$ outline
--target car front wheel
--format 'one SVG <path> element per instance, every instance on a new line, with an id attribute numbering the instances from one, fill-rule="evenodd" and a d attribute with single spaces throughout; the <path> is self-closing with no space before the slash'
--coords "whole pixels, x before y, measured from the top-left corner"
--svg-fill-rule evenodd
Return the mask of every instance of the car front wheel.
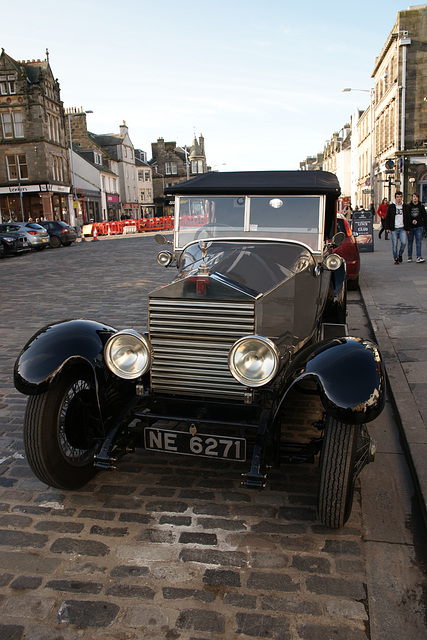
<path id="1" fill-rule="evenodd" d="M 75 368 L 61 375 L 58 382 L 44 394 L 30 397 L 28 402 L 24 420 L 24 444 L 28 461 L 35 475 L 44 483 L 62 489 L 76 489 L 87 483 L 96 473 L 93 460 L 98 444 L 97 436 L 99 432 L 99 413 L 94 385 L 89 376 Z"/>
<path id="2" fill-rule="evenodd" d="M 324 437 L 320 459 L 320 471 L 317 508 L 319 520 L 326 526 L 333 528 L 341 528 L 348 519 L 351 513 L 356 475 L 356 467 L 358 456 L 358 445 L 360 430 L 360 425 L 345 424 L 329 416 L 326 420 Z"/>

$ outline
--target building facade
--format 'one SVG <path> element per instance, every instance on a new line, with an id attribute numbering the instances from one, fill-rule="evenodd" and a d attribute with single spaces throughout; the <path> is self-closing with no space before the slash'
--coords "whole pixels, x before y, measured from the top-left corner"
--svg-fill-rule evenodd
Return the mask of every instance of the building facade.
<path id="1" fill-rule="evenodd" d="M 199 138 L 194 138 L 191 146 L 178 147 L 175 142 L 165 142 L 163 138 L 158 138 L 157 142 L 152 144 L 152 157 L 151 161 L 154 198 L 155 216 L 173 215 L 174 204 L 164 194 L 166 188 L 189 179 L 203 173 L 207 172 L 209 168 L 206 162 L 204 137 L 200 134 Z"/>
<path id="2" fill-rule="evenodd" d="M 363 111 L 356 110 L 351 121 L 351 185 L 349 189 L 341 182 L 343 194 L 351 199 L 353 205 L 369 209 L 372 200 L 377 207 L 384 197 L 393 199 L 396 189 L 403 190 L 405 201 L 409 201 L 411 194 L 416 191 L 427 205 L 427 4 L 412 7 L 398 13 L 392 29 L 375 61 L 372 76 L 374 87 L 365 90 L 370 96 L 369 106 Z"/>
<path id="3" fill-rule="evenodd" d="M 54 78 L 49 62 L 48 51 L 45 60 L 17 61 L 12 58 L 2 49 L 0 59 L 0 219 L 22 221 L 32 218 L 60 219 L 69 222 L 72 208 L 71 195 L 71 180 L 69 167 L 65 119 L 59 84 Z"/>

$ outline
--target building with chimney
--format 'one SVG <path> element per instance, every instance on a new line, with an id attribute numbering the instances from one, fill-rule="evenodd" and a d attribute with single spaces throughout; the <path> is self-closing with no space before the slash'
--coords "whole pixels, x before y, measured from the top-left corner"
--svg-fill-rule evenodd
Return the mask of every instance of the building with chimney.
<path id="1" fill-rule="evenodd" d="M 150 164 L 153 170 L 152 176 L 153 182 L 155 216 L 173 215 L 174 203 L 163 195 L 166 188 L 189 179 L 210 170 L 206 162 L 204 137 L 200 134 L 199 138 L 194 137 L 192 146 L 177 146 L 175 141 L 165 142 L 163 138 L 158 138 L 157 142 L 152 144 L 152 157 Z"/>
<path id="2" fill-rule="evenodd" d="M 71 181 L 66 133 L 66 121 L 62 102 L 60 98 L 60 87 L 52 72 L 47 51 L 45 60 L 16 61 L 2 49 L 0 58 L 0 219 L 22 221 L 32 218 L 60 219 L 69 223 L 72 209 Z"/>

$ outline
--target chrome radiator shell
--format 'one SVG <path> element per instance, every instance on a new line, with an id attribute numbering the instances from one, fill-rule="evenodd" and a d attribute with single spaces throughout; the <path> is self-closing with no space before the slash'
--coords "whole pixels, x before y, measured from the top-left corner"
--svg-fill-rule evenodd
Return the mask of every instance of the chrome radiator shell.
<path id="1" fill-rule="evenodd" d="M 181 300 L 175 300 L 151 297 L 149 301 L 149 333 L 153 351 L 153 360 L 151 374 L 152 390 L 158 393 L 238 399 L 243 399 L 245 388 L 233 378 L 228 366 L 228 354 L 235 341 L 241 337 L 255 333 L 255 306 L 253 302 Z"/>

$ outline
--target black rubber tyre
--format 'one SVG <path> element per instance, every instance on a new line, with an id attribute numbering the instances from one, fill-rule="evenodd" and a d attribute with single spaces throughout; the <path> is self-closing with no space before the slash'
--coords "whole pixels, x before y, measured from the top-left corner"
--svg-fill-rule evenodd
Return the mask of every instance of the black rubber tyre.
<path id="1" fill-rule="evenodd" d="M 324 440 L 320 457 L 320 471 L 317 508 L 319 520 L 326 526 L 333 528 L 339 528 L 343 526 L 351 514 L 354 493 L 356 458 L 360 426 L 343 423 L 328 416 L 326 420 Z"/>
<path id="2" fill-rule="evenodd" d="M 348 280 L 347 286 L 348 290 L 353 291 L 357 290 L 359 287 L 359 276 L 358 276 L 354 279 Z"/>
<path id="3" fill-rule="evenodd" d="M 37 251 L 41 251 L 45 249 L 45 245 L 41 246 L 39 246 L 35 247 L 36 252 Z"/>
<path id="4" fill-rule="evenodd" d="M 59 248 L 61 245 L 61 241 L 59 237 L 55 236 L 51 236 L 50 240 L 50 244 L 52 248 Z"/>
<path id="5" fill-rule="evenodd" d="M 50 486 L 62 489 L 76 489 L 86 484 L 97 472 L 92 461 L 99 442 L 95 437 L 99 432 L 99 414 L 94 386 L 88 375 L 75 368 L 62 375 L 59 381 L 44 394 L 30 397 L 28 402 L 24 420 L 24 443 L 26 455 L 32 470 L 39 479 Z"/>

